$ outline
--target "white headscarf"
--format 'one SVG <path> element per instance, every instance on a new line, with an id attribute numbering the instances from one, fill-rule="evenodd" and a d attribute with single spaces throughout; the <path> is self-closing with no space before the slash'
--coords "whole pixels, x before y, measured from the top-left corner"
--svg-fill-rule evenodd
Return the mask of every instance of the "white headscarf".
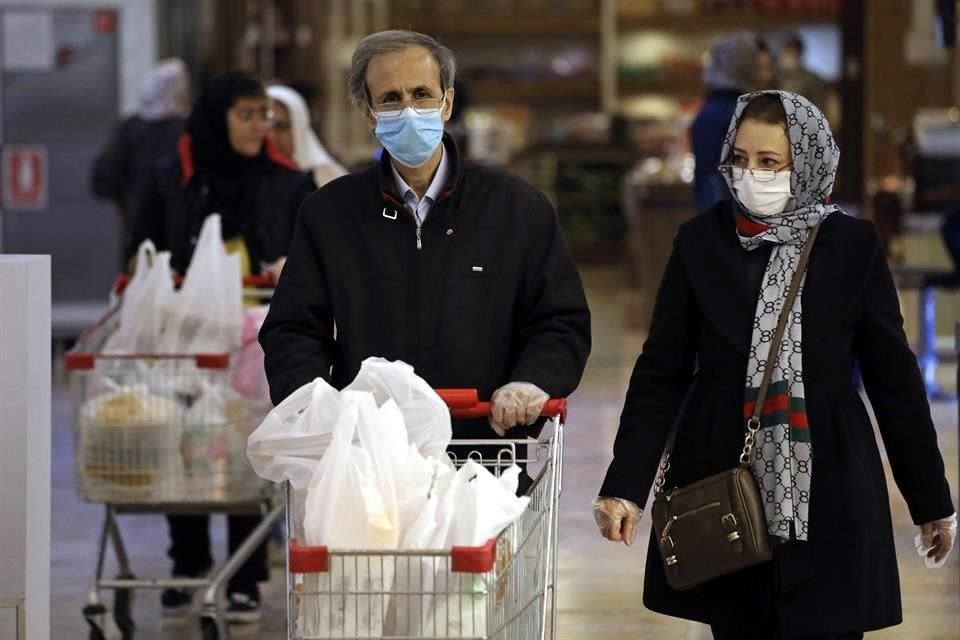
<path id="1" fill-rule="evenodd" d="M 177 58 L 171 58 L 159 62 L 149 74 L 141 87 L 138 114 L 143 120 L 150 121 L 161 120 L 177 116 L 184 116 L 188 113 L 190 106 L 189 101 L 190 83 L 186 66 L 183 61 Z"/>
<path id="2" fill-rule="evenodd" d="M 306 103 L 301 95 L 289 87 L 278 85 L 268 87 L 267 92 L 270 98 L 284 105 L 289 111 L 293 141 L 293 161 L 302 170 L 312 171 L 317 179 L 317 186 L 322 186 L 320 176 L 324 177 L 323 182 L 347 173 L 346 169 L 331 156 L 322 145 L 311 127 Z"/>

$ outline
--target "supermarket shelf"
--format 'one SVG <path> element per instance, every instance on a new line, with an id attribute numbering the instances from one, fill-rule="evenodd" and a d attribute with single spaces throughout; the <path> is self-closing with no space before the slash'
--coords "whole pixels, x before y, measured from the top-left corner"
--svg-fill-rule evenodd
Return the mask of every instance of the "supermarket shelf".
<path id="1" fill-rule="evenodd" d="M 552 15 L 548 13 L 532 15 L 499 14 L 485 15 L 473 11 L 469 13 L 441 13 L 430 16 L 418 16 L 412 21 L 405 23 L 398 17 L 394 19 L 395 27 L 408 28 L 440 37 L 448 35 L 521 36 L 544 35 L 554 36 L 561 34 L 568 36 L 572 34 L 595 35 L 600 33 L 599 16 L 594 14 L 574 15 Z"/>
<path id="2" fill-rule="evenodd" d="M 600 92 L 597 78 L 543 79 L 520 80 L 514 79 L 476 79 L 467 77 L 465 81 L 471 100 L 480 103 L 542 103 L 560 100 L 584 102 L 599 104 Z"/>
<path id="3" fill-rule="evenodd" d="M 626 14 L 621 14 L 617 16 L 618 29 L 622 31 L 659 30 L 696 32 L 709 31 L 725 31 L 742 29 L 748 26 L 751 30 L 758 31 L 815 24 L 839 25 L 839 16 L 835 11 L 825 10 L 793 10 L 777 12 L 754 11 L 747 14 L 741 13 L 641 16 Z"/>
<path id="4" fill-rule="evenodd" d="M 693 98 L 702 95 L 704 91 L 703 85 L 698 78 L 685 76 L 675 77 L 665 75 L 658 79 L 644 80 L 622 76 L 618 81 L 618 93 L 620 97 L 625 97 L 648 94 L 665 94 L 676 97 L 686 97 Z"/>

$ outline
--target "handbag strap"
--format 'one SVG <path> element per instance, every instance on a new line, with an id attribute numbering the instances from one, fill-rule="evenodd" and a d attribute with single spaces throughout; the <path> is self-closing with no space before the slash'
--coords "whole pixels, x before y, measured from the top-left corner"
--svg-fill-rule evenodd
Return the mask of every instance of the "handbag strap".
<path id="1" fill-rule="evenodd" d="M 768 356 L 768 363 L 772 363 L 779 357 L 780 347 L 789 315 L 799 294 L 800 285 L 809 262 L 812 249 L 822 223 L 818 223 L 810 232 L 804 246 L 796 272 L 792 278 L 786 299 L 779 315 L 778 322 Z M 762 412 L 775 366 L 768 366 L 763 376 L 753 414 L 748 421 L 743 450 L 740 457 L 740 464 L 745 466 L 749 464 L 749 458 L 755 443 L 755 437 L 760 428 Z M 672 452 L 668 451 L 661 462 L 655 485 L 655 494 L 662 494 L 666 481 L 666 474 L 670 469 L 670 457 Z M 672 443 L 668 443 L 667 448 L 672 450 Z"/>
<path id="2" fill-rule="evenodd" d="M 740 457 L 740 464 L 745 465 L 749 464 L 750 455 L 755 444 L 755 437 L 761 426 L 761 419 L 773 373 L 779 356 L 783 336 L 790 313 L 799 294 L 800 288 L 821 223 L 818 223 L 810 232 L 804 245 L 796 271 L 791 281 L 786 299 L 780 312 L 776 328 L 767 358 L 767 363 L 757 397 L 752 415 L 748 421 L 744 447 Z"/>

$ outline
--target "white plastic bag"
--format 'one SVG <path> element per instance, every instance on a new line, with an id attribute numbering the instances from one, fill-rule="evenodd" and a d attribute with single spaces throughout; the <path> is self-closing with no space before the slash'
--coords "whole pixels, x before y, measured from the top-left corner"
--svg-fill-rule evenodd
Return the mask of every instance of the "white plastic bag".
<path id="1" fill-rule="evenodd" d="M 345 392 L 330 444 L 307 490 L 304 530 L 306 544 L 313 546 L 323 545 L 335 549 L 396 549 L 400 540 L 396 515 L 396 495 L 390 474 L 380 473 L 375 462 L 382 463 L 387 453 L 376 444 L 369 450 L 353 444 L 356 433 L 381 431 L 387 441 L 399 442 L 396 431 L 404 428 L 396 406 L 378 409 L 370 393 Z M 356 593 L 384 593 L 393 582 L 393 563 L 388 561 L 364 563 L 338 562 L 334 561 L 327 572 L 307 575 L 304 580 L 306 590 L 346 595 L 328 600 L 324 598 L 309 599 L 301 606 L 299 623 L 304 636 L 330 633 L 333 629 L 347 637 L 382 637 L 389 598 Z"/>
<path id="2" fill-rule="evenodd" d="M 485 467 L 473 461 L 469 461 L 454 474 L 439 476 L 419 517 L 403 539 L 403 549 L 448 549 L 454 546 L 480 546 L 495 538 L 507 527 L 521 518 L 529 503 L 529 497 L 515 496 L 521 470 L 515 464 L 497 478 Z M 489 586 L 482 575 L 451 572 L 448 561 L 437 563 L 426 560 L 411 564 L 405 572 L 398 568 L 396 580 L 400 591 L 415 585 L 418 590 L 447 594 L 435 597 L 398 598 L 396 620 L 408 622 L 408 626 L 399 630 L 399 634 L 417 637 L 469 637 L 485 635 Z"/>
<path id="3" fill-rule="evenodd" d="M 200 379 L 200 394 L 185 413 L 182 442 L 181 446 L 186 474 L 194 480 L 193 484 L 200 490 L 225 484 L 229 478 L 242 477 L 249 468 L 249 463 L 244 456 L 245 443 L 250 432 L 249 407 L 247 401 L 227 387 Z"/>
<path id="4" fill-rule="evenodd" d="M 119 321 L 118 328 L 108 339 L 103 348 L 104 353 L 129 354 L 156 352 L 166 323 L 174 293 L 174 285 L 170 264 L 170 252 L 157 252 L 152 241 L 146 240 L 140 245 L 137 255 L 135 271 L 120 300 Z"/>
<path id="5" fill-rule="evenodd" d="M 364 360 L 356 377 L 345 390 L 372 392 L 379 407 L 390 398 L 396 403 L 403 415 L 409 441 L 414 444 L 423 456 L 430 458 L 446 457 L 446 450 L 453 435 L 448 407 L 427 382 L 415 374 L 413 367 L 401 361 L 389 361 L 382 358 L 372 357 Z"/>
<path id="6" fill-rule="evenodd" d="M 192 354 L 203 353 L 229 353 L 240 347 L 243 318 L 242 274 L 239 255 L 229 255 L 223 245 L 220 216 L 214 213 L 205 220 L 182 286 L 175 294 L 170 317 L 160 341 L 160 351 L 164 353 Z"/>

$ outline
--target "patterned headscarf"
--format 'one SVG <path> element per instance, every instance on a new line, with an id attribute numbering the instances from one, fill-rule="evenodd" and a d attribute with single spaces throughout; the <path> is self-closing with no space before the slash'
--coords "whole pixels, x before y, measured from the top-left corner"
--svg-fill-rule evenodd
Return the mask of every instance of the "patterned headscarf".
<path id="1" fill-rule="evenodd" d="M 753 216 L 739 201 L 731 178 L 726 176 L 727 183 L 744 217 L 752 221 L 759 232 L 749 236 L 737 233 L 744 250 L 753 250 L 765 244 L 774 244 L 764 276 L 754 320 L 745 387 L 744 417 L 749 418 L 753 413 L 760 385 L 767 366 L 773 336 L 791 281 L 796 273 L 803 247 L 810 230 L 839 209 L 836 205 L 828 204 L 838 166 L 839 150 L 825 117 L 808 99 L 796 94 L 778 90 L 741 95 L 724 144 L 723 163 L 729 163 L 740 123 L 747 105 L 757 96 L 770 94 L 779 96 L 785 112 L 793 165 L 791 181 L 792 196 L 782 214 L 766 217 Z M 769 534 L 780 538 L 807 540 L 809 533 L 809 513 L 813 450 L 805 405 L 802 348 L 802 287 L 790 313 L 761 417 L 761 426 L 752 455 L 751 465 L 763 498 Z"/>

